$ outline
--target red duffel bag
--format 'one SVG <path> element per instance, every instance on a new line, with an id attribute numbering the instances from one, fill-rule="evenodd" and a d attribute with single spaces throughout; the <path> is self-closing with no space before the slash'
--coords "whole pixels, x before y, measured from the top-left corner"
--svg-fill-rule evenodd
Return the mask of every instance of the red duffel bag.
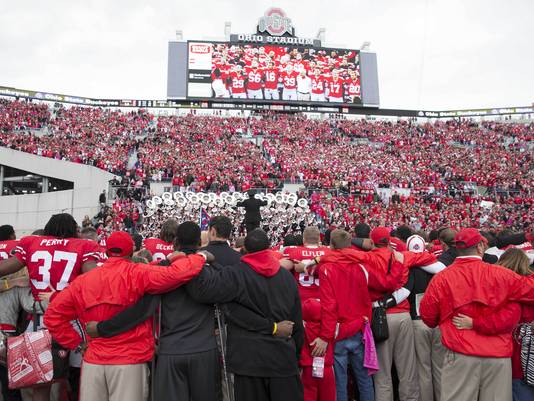
<path id="1" fill-rule="evenodd" d="M 19 336 L 8 338 L 7 345 L 7 363 L 9 386 L 10 389 L 15 389 L 43 384 L 50 383 L 57 379 L 64 377 L 68 368 L 68 352 L 62 349 L 54 343 L 48 330 L 44 329 L 33 332 L 27 332 Z"/>

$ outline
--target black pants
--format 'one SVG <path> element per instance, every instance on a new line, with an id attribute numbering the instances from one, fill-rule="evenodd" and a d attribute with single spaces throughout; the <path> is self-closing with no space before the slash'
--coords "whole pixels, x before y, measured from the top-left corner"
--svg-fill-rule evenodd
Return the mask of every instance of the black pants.
<path id="1" fill-rule="evenodd" d="M 301 381 L 298 375 L 287 377 L 261 377 L 241 376 L 236 374 L 234 382 L 235 401 L 303 401 L 303 390 Z"/>
<path id="2" fill-rule="evenodd" d="M 192 401 L 218 401 L 222 398 L 220 360 L 218 351 L 215 349 L 206 352 L 181 355 L 168 355 L 162 354 L 158 355 L 156 370 L 154 378 L 154 388 L 155 400 L 160 401 L 179 401 L 183 400 Z"/>
<path id="3" fill-rule="evenodd" d="M 251 221 L 247 221 L 245 222 L 246 230 L 247 234 L 254 230 L 254 229 L 259 228 L 260 224 L 260 221 L 255 221 L 249 222 Z"/>
<path id="4" fill-rule="evenodd" d="M 4 401 L 22 401 L 20 390 L 8 390 L 8 378 L 7 367 L 0 365 L 0 380 L 2 389 L 2 393 Z"/>
<path id="5" fill-rule="evenodd" d="M 70 367 L 69 370 L 68 380 L 71 388 L 72 398 L 74 400 L 78 400 L 79 398 L 80 377 L 81 369 L 79 368 L 74 367 Z"/>

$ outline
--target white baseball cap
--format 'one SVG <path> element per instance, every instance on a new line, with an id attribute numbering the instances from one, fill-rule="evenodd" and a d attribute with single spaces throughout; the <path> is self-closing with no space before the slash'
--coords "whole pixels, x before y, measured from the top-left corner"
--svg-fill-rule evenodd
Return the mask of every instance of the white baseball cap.
<path id="1" fill-rule="evenodd" d="M 421 236 L 417 235 L 411 235 L 407 240 L 407 247 L 409 251 L 417 253 L 421 253 L 421 252 L 425 251 L 425 241 Z"/>

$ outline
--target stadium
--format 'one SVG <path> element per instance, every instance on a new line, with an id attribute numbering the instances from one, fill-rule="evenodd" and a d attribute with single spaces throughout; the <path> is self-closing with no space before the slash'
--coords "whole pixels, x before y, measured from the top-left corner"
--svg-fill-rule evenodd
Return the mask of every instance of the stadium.
<path id="1" fill-rule="evenodd" d="M 396 108 L 381 106 L 380 54 L 371 50 L 370 43 L 345 47 L 327 42 L 325 27 L 310 37 L 301 37 L 290 15 L 278 7 L 269 7 L 247 31 L 234 33 L 228 21 L 220 38 L 185 38 L 181 30 L 167 44 L 166 96 L 149 99 L 92 97 L 0 85 L 0 341 L 0 374 L 3 400 L 163 400 L 437 401 L 442 400 L 534 400 L 534 281 L 529 277 L 534 259 L 534 105 L 454 109 Z"/>

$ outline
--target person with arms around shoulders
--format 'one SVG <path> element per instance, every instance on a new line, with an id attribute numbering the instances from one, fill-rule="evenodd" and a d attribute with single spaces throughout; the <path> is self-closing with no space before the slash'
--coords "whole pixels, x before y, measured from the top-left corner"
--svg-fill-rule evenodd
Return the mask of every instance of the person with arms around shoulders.
<path id="1" fill-rule="evenodd" d="M 76 349 L 82 346 L 83 339 L 71 325 L 71 320 L 78 319 L 83 323 L 104 320 L 116 314 L 141 298 L 145 292 L 154 294 L 169 291 L 187 282 L 200 272 L 206 260 L 207 255 L 176 255 L 169 267 L 150 266 L 145 264 L 136 264 L 130 261 L 135 246 L 129 234 L 122 232 L 115 232 L 107 240 L 107 252 L 108 258 L 101 267 L 81 276 L 55 298 L 45 313 L 44 322 L 55 340 L 65 348 Z M 138 401 L 146 401 L 148 394 L 148 371 L 147 362 L 151 360 L 154 352 L 154 340 L 152 336 L 152 320 L 148 319 L 143 323 L 124 333 L 112 338 L 96 338 L 89 341 L 84 357 L 80 387 L 80 401 L 117 401 L 121 400 Z"/>
<path id="2" fill-rule="evenodd" d="M 446 349 L 445 359 L 442 370 L 441 391 L 441 401 L 461 401 L 475 399 L 480 401 L 493 400 L 512 401 L 512 380 L 511 357 L 513 353 L 512 337 L 506 325 L 519 320 L 521 311 L 513 304 L 517 303 L 534 304 L 534 283 L 504 267 L 494 265 L 481 261 L 487 247 L 487 241 L 476 228 L 467 228 L 459 231 L 454 238 L 457 255 L 454 262 L 432 279 L 420 304 L 420 314 L 424 323 L 431 328 L 439 326 L 442 334 L 442 342 Z M 476 330 L 460 330 L 455 324 L 455 317 L 468 316 L 474 320 L 493 313 L 498 319 L 494 321 L 493 334 L 482 334 Z"/>

